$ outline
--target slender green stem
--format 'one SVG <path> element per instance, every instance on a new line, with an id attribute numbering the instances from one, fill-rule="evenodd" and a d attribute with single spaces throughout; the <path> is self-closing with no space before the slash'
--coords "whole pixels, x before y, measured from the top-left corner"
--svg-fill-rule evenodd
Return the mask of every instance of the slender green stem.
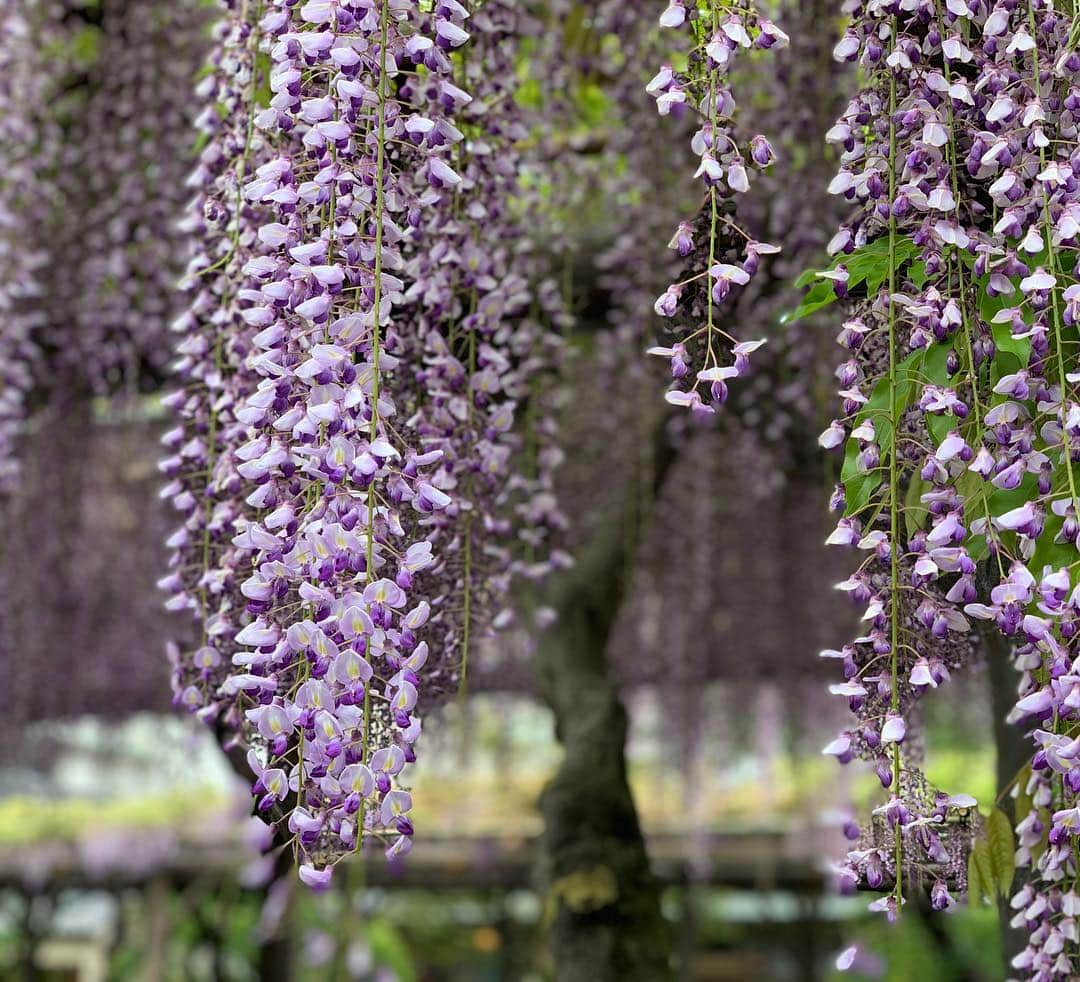
<path id="1" fill-rule="evenodd" d="M 717 234 L 717 223 L 718 217 L 716 189 L 710 183 L 709 190 L 710 216 L 709 237 L 709 256 L 707 272 L 715 265 L 715 253 Z M 714 305 L 711 282 L 706 279 L 707 325 L 707 342 L 706 369 L 715 363 L 713 344 L 714 322 Z M 715 143 L 718 126 L 716 102 L 715 73 L 709 72 L 709 114 L 710 130 L 714 154 L 716 149 Z M 714 3 L 711 11 L 714 31 L 718 22 L 717 9 Z"/>
<path id="2" fill-rule="evenodd" d="M 889 457 L 890 567 L 890 612 L 891 646 L 890 663 L 891 685 L 890 709 L 895 713 L 899 710 L 900 592 L 899 572 L 900 558 L 899 540 L 900 526 L 897 451 L 900 440 L 900 422 L 897 398 L 896 368 L 897 364 L 897 326 L 893 299 L 896 291 L 896 267 L 895 256 L 897 233 L 896 219 L 891 207 L 895 197 L 896 171 L 896 81 L 894 72 L 889 75 L 889 201 L 890 209 L 888 227 L 889 265 L 887 302 L 890 418 L 892 427 L 892 447 Z M 894 828 L 895 898 L 898 914 L 903 901 L 902 870 L 903 848 L 901 827 L 898 823 Z M 892 761 L 893 795 L 900 795 L 901 767 L 900 748 L 898 743 L 892 743 Z M 892 37 L 895 44 L 895 23 Z"/>
<path id="3" fill-rule="evenodd" d="M 380 12 L 380 42 L 377 93 L 378 104 L 375 197 L 374 281 L 372 329 L 372 380 L 370 440 L 377 439 L 379 421 L 378 403 L 380 380 L 379 360 L 381 339 L 380 328 L 384 226 L 384 187 L 386 164 L 386 56 L 388 29 L 389 0 L 383 0 Z M 369 486 L 366 502 L 367 511 L 366 580 L 371 583 L 374 573 L 374 560 L 375 508 L 373 487 Z M 371 708 L 370 685 L 365 685 L 363 705 L 363 732 L 360 761 L 367 763 L 369 759 Z M 362 799 L 357 815 L 356 850 L 360 851 L 366 816 L 366 799 Z"/>
<path id="4" fill-rule="evenodd" d="M 1069 432 L 1065 425 L 1067 384 L 1064 351 L 1062 336 L 1062 318 L 1059 304 L 1058 287 L 1056 282 L 1050 291 L 1058 377 L 1061 392 L 1062 408 L 1062 433 L 1063 445 L 1062 456 L 1065 467 L 1070 497 L 1073 509 L 1079 511 L 1076 482 L 1073 470 Z M 1052 274 L 1059 283 L 1064 278 L 1052 240 L 1053 225 L 1049 202 L 1050 192 L 1043 188 L 1043 228 L 1046 248 Z M 1032 47 L 1033 87 L 1036 98 L 1041 96 L 1041 72 L 1037 44 Z M 1033 38 L 1039 37 L 1034 6 L 1029 0 L 1028 8 L 1030 31 Z M 1046 168 L 1045 148 L 1039 147 L 1040 171 Z"/>
<path id="5" fill-rule="evenodd" d="M 961 316 L 961 331 L 971 384 L 973 409 L 972 420 L 975 436 L 979 446 L 983 445 L 984 434 L 982 402 L 979 387 L 980 378 L 975 361 L 964 261 L 958 244 L 954 249 L 957 270 L 959 293 L 958 300 Z M 954 112 L 951 98 L 945 101 L 949 138 L 944 151 L 949 166 L 957 225 L 961 224 L 960 206 L 961 200 L 956 154 Z M 979 494 L 988 537 L 994 534 L 987 495 Z M 951 62 L 947 59 L 942 59 L 943 72 L 947 85 L 952 86 Z M 1000 550 L 994 550 L 1000 577 L 1005 578 L 1005 571 Z M 941 9 L 938 7 L 937 15 L 939 34 L 946 37 Z"/>
<path id="6" fill-rule="evenodd" d="M 1058 294 L 1059 284 L 1064 277 L 1052 239 L 1053 225 L 1050 209 L 1050 191 L 1044 187 L 1042 213 L 1043 235 L 1048 258 L 1055 284 L 1050 290 L 1051 308 L 1058 379 L 1061 394 L 1062 438 L 1062 457 L 1065 468 L 1070 499 L 1074 512 L 1080 512 L 1077 494 L 1077 487 L 1073 469 L 1072 452 L 1067 424 L 1067 376 L 1062 331 L 1062 320 Z M 1041 72 L 1037 43 L 1032 48 L 1033 92 L 1037 99 L 1041 98 Z M 1034 6 L 1029 0 L 1028 13 L 1030 31 L 1032 38 L 1039 38 Z M 1051 727 L 1051 732 L 1060 732 L 1060 723 L 1058 709 L 1055 705 Z M 1057 796 L 1059 801 L 1064 797 L 1064 777 L 1060 775 L 1057 784 Z M 1046 169 L 1046 157 L 1045 148 L 1039 147 L 1040 172 Z"/>

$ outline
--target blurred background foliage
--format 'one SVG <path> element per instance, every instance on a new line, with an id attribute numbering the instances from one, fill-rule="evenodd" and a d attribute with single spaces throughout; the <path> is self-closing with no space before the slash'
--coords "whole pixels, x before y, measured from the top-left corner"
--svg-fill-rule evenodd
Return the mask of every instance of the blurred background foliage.
<path id="1" fill-rule="evenodd" d="M 0 771 L 0 977 L 55 979 L 256 979 L 265 966 L 260 954 L 285 931 L 290 937 L 295 978 L 417 982 L 551 978 L 548 899 L 538 877 L 539 795 L 563 759 L 551 709 L 539 699 L 528 669 L 529 646 L 495 653 L 489 674 L 478 669 L 477 694 L 446 707 L 428 729 L 413 785 L 418 842 L 406 868 L 354 867 L 343 889 L 318 897 L 274 880 L 258 852 L 247 792 L 207 732 L 170 714 L 162 641 L 171 631 L 152 586 L 165 522 L 149 495 L 161 417 L 153 385 L 141 393 L 89 392 L 73 438 L 70 405 L 42 395 L 27 442 L 28 494 L 13 503 L 12 536 L 4 555 L 15 633 Z M 645 493 L 620 533 L 633 540 L 626 576 L 636 584 L 609 657 L 631 720 L 626 757 L 631 788 L 662 888 L 662 914 L 671 927 L 682 979 L 832 979 L 831 961 L 840 947 L 860 940 L 872 955 L 864 976 L 904 981 L 1002 978 L 996 911 L 965 908 L 891 929 L 865 913 L 865 900 L 832 895 L 825 858 L 841 851 L 838 816 L 877 794 L 874 778 L 841 772 L 818 752 L 842 712 L 826 698 L 808 632 L 839 638 L 848 615 L 829 599 L 829 576 L 813 575 L 809 600 L 778 595 L 762 629 L 760 588 L 779 591 L 787 562 L 827 570 L 813 522 L 803 530 L 806 551 L 793 561 L 736 514 L 716 513 L 707 528 L 649 530 L 651 494 Z M 586 2 L 541 5 L 570 65 L 557 134 L 537 134 L 554 155 L 575 156 L 577 172 L 537 175 L 549 200 L 552 248 L 564 255 L 566 293 L 579 316 L 573 372 L 617 386 L 650 388 L 621 429 L 636 450 L 649 443 L 661 387 L 629 350 L 629 364 L 604 364 L 596 338 L 619 315 L 611 275 L 594 260 L 647 205 L 648 182 L 630 180 L 642 157 L 607 147 L 625 125 L 610 94 L 612 78 L 650 68 L 629 64 L 616 38 L 594 32 Z M 998 792 L 987 680 L 977 669 L 947 705 L 927 699 L 926 771 L 935 786 L 973 793 L 987 810 Z M 578 391 L 567 412 L 571 511 L 586 530 L 612 497 L 650 485 L 656 461 L 627 452 L 625 440 L 605 449 L 575 430 L 589 398 Z M 88 0 L 67 9 L 75 28 L 57 36 L 49 55 L 70 76 L 64 112 L 76 118 L 91 99 L 105 49 L 101 6 Z M 33 488 L 48 480 L 70 491 L 58 506 L 77 516 L 75 541 L 61 544 L 57 560 L 81 572 L 79 610 L 38 583 L 40 527 Z M 692 610 L 677 605 L 671 635 L 657 639 L 654 625 L 680 588 L 657 574 L 664 548 L 693 548 L 729 564 L 701 603 L 713 620 L 701 634 Z M 824 511 L 827 466 L 786 458 L 787 480 L 814 513 Z M 535 109 L 552 97 L 528 39 L 521 48 L 519 102 Z M 759 315 L 771 332 L 798 301 L 793 268 Z M 685 173 L 656 154 L 655 183 L 685 205 Z M 703 678 L 677 674 L 675 691 L 658 676 L 689 654 L 706 659 Z M 708 435 L 703 453 L 715 460 L 732 451 L 738 432 Z M 814 406 L 793 408 L 794 425 L 817 433 Z M 736 596 L 742 554 L 757 585 Z M 644 116 L 639 137 L 656 151 L 656 121 Z M 790 220 L 770 202 L 761 205 L 763 224 Z M 776 95 L 761 87 L 755 111 L 774 111 Z M 60 439 L 73 447 L 59 462 L 43 452 Z M 815 157 L 795 142 L 794 165 L 812 167 Z M 807 335 L 812 346 L 828 340 L 828 319 Z M 763 382 L 777 392 L 788 378 L 782 368 Z M 619 186 L 615 204 L 599 190 L 607 180 Z M 818 26 L 827 38 L 838 22 L 835 12 Z"/>
<path id="2" fill-rule="evenodd" d="M 29 779 L 7 766 L 0 775 L 0 974 L 15 978 L 28 924 L 39 930 L 39 959 L 82 968 L 83 976 L 59 970 L 42 978 L 137 978 L 152 970 L 163 979 L 257 979 L 260 944 L 273 931 L 245 813 L 246 794 L 209 737 L 184 721 L 143 714 L 116 725 L 85 719 L 49 726 L 64 749 L 55 768 Z M 870 779 L 839 789 L 835 767 L 794 731 L 764 760 L 751 732 L 714 734 L 705 738 L 703 791 L 690 814 L 686 772 L 673 767 L 656 697 L 643 691 L 632 702 L 628 764 L 646 835 L 664 881 L 662 903 L 691 979 L 839 979 L 828 965 L 839 946 L 858 940 L 880 959 L 879 970 L 860 977 L 899 980 L 1000 979 L 996 912 L 969 908 L 923 920 L 912 916 L 895 930 L 866 914 L 864 899 L 829 896 L 821 858 L 840 847 L 832 831 L 837 801 L 868 801 L 874 790 Z M 544 901 L 532 871 L 540 822 L 535 799 L 560 758 L 548 711 L 529 698 L 482 695 L 448 709 L 416 770 L 417 823 L 427 831 L 404 870 L 352 869 L 342 891 L 319 897 L 296 889 L 286 901 L 296 950 L 296 979 L 359 978 L 413 980 L 543 979 L 553 977 L 545 949 Z M 928 756 L 928 774 L 939 785 L 968 787 L 983 802 L 994 798 L 993 757 L 977 683 L 965 710 L 930 718 L 928 743 L 941 748 Z"/>

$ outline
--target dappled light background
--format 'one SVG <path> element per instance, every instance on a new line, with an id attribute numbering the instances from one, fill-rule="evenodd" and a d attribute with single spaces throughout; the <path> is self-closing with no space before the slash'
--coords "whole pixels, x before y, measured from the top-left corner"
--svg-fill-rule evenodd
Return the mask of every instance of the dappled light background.
<path id="1" fill-rule="evenodd" d="M 884 589 L 886 483 L 870 484 L 900 425 L 854 435 L 833 419 L 843 398 L 849 430 L 888 354 L 875 340 L 859 353 L 847 315 L 879 323 L 885 259 L 840 262 L 890 221 L 834 182 L 864 146 L 832 128 L 872 78 L 872 4 L 793 0 L 757 3 L 545 0 L 0 0 L 0 979 L 426 980 L 827 979 L 1005 979 L 1009 932 L 1012 861 L 984 881 L 985 895 L 936 914 L 922 870 L 899 925 L 867 911 L 884 868 L 872 861 L 892 794 L 945 792 L 961 852 L 998 813 L 1011 856 L 1011 790 L 1031 751 L 1001 735 L 1021 677 L 1008 666 L 1011 642 L 985 643 L 929 575 L 903 567 L 929 607 L 902 612 L 919 643 L 942 642 L 950 670 L 923 683 L 919 668 L 880 668 L 884 622 L 862 595 Z M 940 61 L 938 15 L 967 35 L 986 26 L 988 3 L 926 3 L 918 41 Z M 903 479 L 912 540 L 927 548 L 925 491 L 939 476 L 912 455 Z M 866 527 L 841 519 L 857 551 L 835 549 L 839 480 L 865 491 Z M 901 710 L 904 781 L 877 723 Z M 915 226 L 897 292 L 936 274 L 933 262 L 914 273 Z M 908 419 L 913 444 L 943 436 Z M 399 766 L 372 764 L 377 746 Z"/>

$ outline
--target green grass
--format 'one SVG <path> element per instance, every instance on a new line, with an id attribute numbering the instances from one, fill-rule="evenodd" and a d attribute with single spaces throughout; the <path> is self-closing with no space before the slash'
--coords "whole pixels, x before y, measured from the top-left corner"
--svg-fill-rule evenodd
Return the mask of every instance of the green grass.
<path id="1" fill-rule="evenodd" d="M 225 807 L 226 801 L 218 791 L 193 788 L 184 791 L 117 799 L 95 800 L 85 798 L 45 799 L 26 796 L 13 796 L 0 799 L 0 845 L 9 846 L 46 841 L 74 841 L 95 828 L 158 828 L 190 823 L 193 813 L 204 813 Z"/>

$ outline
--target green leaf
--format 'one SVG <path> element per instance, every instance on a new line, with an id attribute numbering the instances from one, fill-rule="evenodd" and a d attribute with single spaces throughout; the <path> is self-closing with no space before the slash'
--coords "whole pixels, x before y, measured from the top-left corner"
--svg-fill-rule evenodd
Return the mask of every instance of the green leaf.
<path id="1" fill-rule="evenodd" d="M 990 324 L 992 334 L 997 351 L 1008 353 L 1015 356 L 1016 368 L 1010 368 L 1001 374 L 1012 374 L 1021 367 L 1029 363 L 1031 348 L 1030 340 L 1026 338 L 1016 338 L 1012 332 L 1009 324 Z"/>
<path id="2" fill-rule="evenodd" d="M 988 512 L 991 517 L 998 517 L 1013 509 L 1021 506 L 1027 501 L 1037 497 L 1037 476 L 1030 474 L 1025 475 L 1018 487 L 1011 490 L 1000 489 L 982 481 L 973 473 L 969 479 L 966 473 L 962 480 L 969 482 L 967 487 L 957 485 L 959 490 L 964 494 L 964 504 L 965 524 L 970 525 L 973 521 L 985 518 Z"/>
<path id="3" fill-rule="evenodd" d="M 1007 815 L 999 808 L 995 807 L 986 821 L 982 833 L 974 843 L 968 860 L 968 884 L 969 904 L 976 907 L 985 900 L 992 903 L 999 898 L 1006 898 L 1010 895 L 1015 871 L 1015 843 L 1012 825 Z"/>
<path id="4" fill-rule="evenodd" d="M 952 345 L 941 343 L 934 343 L 924 350 L 923 360 L 920 366 L 921 375 L 924 380 L 938 385 L 947 385 L 949 381 L 947 369 L 947 361 L 949 353 L 952 349 Z"/>
<path id="5" fill-rule="evenodd" d="M 925 524 L 929 515 L 929 509 L 919 500 L 926 489 L 926 483 L 917 472 L 912 475 L 904 501 L 904 516 L 907 533 L 909 538 Z"/>
<path id="6" fill-rule="evenodd" d="M 946 378 L 946 360 L 949 349 L 947 345 L 935 344 L 929 348 L 916 351 L 904 358 L 895 369 L 897 416 L 903 416 L 926 381 L 943 384 Z M 847 504 L 845 515 L 850 516 L 861 512 L 884 479 L 886 471 L 878 468 L 867 474 L 858 469 L 858 446 L 856 441 L 849 439 L 845 448 L 845 457 L 841 472 L 841 480 L 845 488 Z M 877 382 L 868 401 L 856 416 L 856 426 L 870 418 L 874 423 L 876 439 L 884 461 L 893 450 L 893 427 L 890 415 L 890 391 L 889 380 L 886 376 Z M 947 431 L 955 425 L 952 416 L 942 418 Z"/>
<path id="7" fill-rule="evenodd" d="M 968 899 L 970 907 L 978 907 L 993 899 L 994 892 L 988 844 L 985 839 L 979 838 L 974 844 L 968 859 Z"/>
<path id="8" fill-rule="evenodd" d="M 876 488 L 882 482 L 882 476 L 880 472 L 862 475 L 845 485 L 847 508 L 845 514 L 849 516 L 859 514 L 868 504 Z"/>
<path id="9" fill-rule="evenodd" d="M 950 414 L 939 415 L 935 414 L 928 414 L 926 418 L 927 426 L 934 441 L 935 445 L 939 446 L 952 430 L 956 428 L 956 422 L 954 417 Z"/>
<path id="10" fill-rule="evenodd" d="M 990 367 L 990 380 L 992 387 L 1005 376 L 1017 373 L 1023 365 L 1016 354 L 1002 348 L 997 353 Z M 996 395 L 991 398 L 990 406 L 992 407 L 1008 400 L 1007 396 Z"/>
<path id="11" fill-rule="evenodd" d="M 1079 558 L 1077 549 L 1072 543 L 1055 541 L 1064 523 L 1063 518 L 1047 512 L 1044 527 L 1036 543 L 1036 547 L 1029 564 L 1031 569 L 1041 572 L 1044 567 L 1048 565 L 1055 569 L 1069 566 Z"/>
<path id="12" fill-rule="evenodd" d="M 995 807 L 988 818 L 986 829 L 986 842 L 992 880 L 997 896 L 1008 897 L 1011 891 L 1015 870 L 1015 843 L 1012 825 L 1007 815 L 999 808 Z"/>
<path id="13" fill-rule="evenodd" d="M 893 445 L 893 426 L 890 414 L 890 381 L 888 377 L 884 377 L 876 383 L 867 402 L 856 416 L 856 426 L 869 419 L 874 423 L 876 439 L 884 458 Z M 898 365 L 895 372 L 896 384 L 896 411 L 899 417 L 907 409 L 913 398 L 915 387 L 913 377 L 917 372 L 924 352 L 920 351 L 909 356 Z M 841 474 L 841 480 L 845 482 L 857 475 L 857 441 L 849 440 L 848 452 Z M 855 452 L 849 453 L 854 446 Z"/>
<path id="14" fill-rule="evenodd" d="M 981 319 L 990 325 L 997 352 L 1008 352 L 1016 356 L 1020 365 L 1027 365 L 1032 347 L 1028 338 L 1017 338 L 1013 336 L 1010 323 L 993 324 L 993 319 L 1001 310 L 1016 306 L 1020 299 L 1019 288 L 1020 277 L 1011 278 L 1014 293 L 1006 295 L 991 296 L 988 292 L 989 275 L 976 278 L 979 314 Z M 1034 266 L 1045 262 L 1041 255 L 1027 260 Z M 1001 374 L 1008 374 L 1018 369 L 1011 369 Z"/>
<path id="15" fill-rule="evenodd" d="M 889 270 L 889 241 L 887 236 L 882 236 L 840 260 L 836 265 L 844 264 L 849 272 L 848 286 L 866 284 L 868 294 L 876 293 L 888 278 Z M 895 240 L 893 250 L 893 257 L 896 272 L 899 273 L 917 254 L 918 248 L 913 240 L 906 235 Z"/>
<path id="16" fill-rule="evenodd" d="M 261 81 L 253 93 L 254 105 L 260 108 L 269 107 L 274 94 L 271 89 L 271 74 L 272 64 L 270 55 L 264 51 L 256 52 L 254 70 L 255 74 Z"/>
<path id="17" fill-rule="evenodd" d="M 1038 495 L 1037 490 L 1037 477 L 1029 473 L 1025 475 L 1018 487 L 1011 490 L 996 488 L 989 493 L 988 502 L 989 510 L 992 516 L 997 517 L 1007 512 L 1023 505 L 1026 501 L 1035 500 Z"/>
<path id="18" fill-rule="evenodd" d="M 564 21 L 563 34 L 564 44 L 568 50 L 583 50 L 587 29 L 584 5 L 576 4 L 571 10 Z"/>
<path id="19" fill-rule="evenodd" d="M 1016 796 L 1014 800 L 1014 812 L 1018 823 L 1028 816 L 1034 808 L 1034 802 L 1032 797 L 1028 792 L 1027 788 L 1032 772 L 1031 764 L 1027 764 L 1020 771 L 1015 780 Z"/>
<path id="20" fill-rule="evenodd" d="M 848 290 L 855 292 L 862 286 L 869 297 L 876 294 L 889 276 L 889 241 L 887 236 L 883 236 L 849 254 L 835 257 L 829 269 L 844 265 L 848 273 Z M 781 324 L 793 323 L 833 303 L 837 299 L 831 281 L 819 279 L 819 271 L 806 270 L 798 278 L 795 284 L 797 288 L 811 287 L 797 309 L 780 317 Z M 904 236 L 895 240 L 893 252 L 895 271 L 899 274 L 918 252 L 918 248 L 910 237 Z M 925 268 L 920 274 L 925 279 Z"/>
<path id="21" fill-rule="evenodd" d="M 795 311 L 782 315 L 780 319 L 781 324 L 789 324 L 806 317 L 834 303 L 837 299 L 830 281 L 817 281 L 803 299 L 799 306 Z M 810 282 L 817 278 L 815 271 L 809 271 Z M 800 276 L 799 287 L 807 285 Z"/>
<path id="22" fill-rule="evenodd" d="M 71 41 L 73 58 L 79 63 L 85 65 L 92 64 L 97 61 L 101 48 L 102 32 L 98 27 L 88 26 L 75 33 Z"/>
<path id="23" fill-rule="evenodd" d="M 965 524 L 969 526 L 972 521 L 986 517 L 986 486 L 981 477 L 969 470 L 965 470 L 956 481 L 956 486 L 964 505 Z M 974 561 L 979 562 L 988 555 L 989 549 L 984 536 L 975 536 L 968 542 L 969 554 Z"/>
<path id="24" fill-rule="evenodd" d="M 933 344 L 925 350 L 923 360 L 919 368 L 919 384 L 934 384 L 945 387 L 949 385 L 947 366 L 948 355 L 953 349 L 950 344 Z M 925 417 L 929 431 L 935 443 L 939 445 L 951 431 L 958 428 L 958 421 L 952 413 L 929 414 Z"/>

